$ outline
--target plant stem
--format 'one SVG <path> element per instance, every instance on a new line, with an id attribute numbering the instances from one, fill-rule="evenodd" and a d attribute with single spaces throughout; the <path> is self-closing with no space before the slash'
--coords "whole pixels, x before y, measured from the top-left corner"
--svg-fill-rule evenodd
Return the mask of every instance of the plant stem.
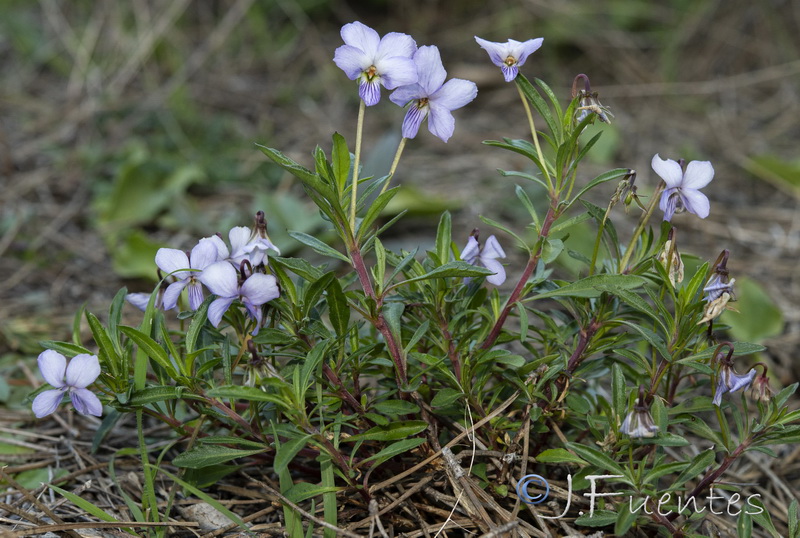
<path id="1" fill-rule="evenodd" d="M 659 198 L 665 187 L 665 183 L 661 181 L 654 193 L 645 213 L 642 217 L 632 237 L 618 268 L 620 273 L 626 273 L 627 265 L 631 258 L 636 242 L 643 231 L 659 202 Z"/>
<path id="2" fill-rule="evenodd" d="M 401 156 L 403 152 L 405 145 L 408 139 L 403 137 L 399 144 L 389 172 L 385 183 L 380 192 L 381 195 L 387 190 L 388 186 L 391 181 L 396 170 Z"/>
<path id="3" fill-rule="evenodd" d="M 517 89 L 523 104 L 528 120 L 533 141 L 536 148 L 538 157 L 548 185 L 549 191 L 553 193 L 553 184 L 545 162 L 538 138 L 531 109 L 529 104 L 519 84 L 517 84 Z"/>
<path id="4" fill-rule="evenodd" d="M 354 243 L 348 249 L 353 266 L 357 274 L 362 287 L 365 293 L 376 302 L 376 313 L 374 319 L 370 317 L 371 323 L 380 331 L 383 336 L 390 354 L 395 365 L 395 372 L 398 385 L 403 386 L 407 384 L 407 370 L 404 356 L 400 347 L 396 341 L 393 334 L 385 320 L 380 310 L 382 303 L 382 298 L 379 299 L 376 295 L 369 277 L 368 271 L 359 247 Z"/>
<path id="5" fill-rule="evenodd" d="M 589 276 L 593 275 L 594 273 L 596 263 L 600 245 L 604 231 L 606 221 L 610 212 L 612 207 L 611 202 L 607 208 L 607 209 L 603 219 L 600 224 L 595 241 L 593 250 L 592 257 L 589 269 Z"/>
<path id="6" fill-rule="evenodd" d="M 546 240 L 549 234 L 550 228 L 558 216 L 557 211 L 557 201 L 553 198 L 547 213 L 544 219 L 536 248 L 532 253 L 526 266 L 517 284 L 508 299 L 489 335 L 481 346 L 481 349 L 489 349 L 497 339 L 508 316 L 510 311 L 519 299 L 522 292 L 528 280 L 538 264 Z"/>
<path id="7" fill-rule="evenodd" d="M 708 487 L 712 485 L 728 468 L 736 459 L 741 456 L 754 440 L 752 437 L 744 441 L 731 453 L 725 457 L 719 467 L 714 471 L 707 474 L 690 493 L 687 498 L 695 497 L 702 492 Z M 667 516 L 666 520 L 673 521 L 679 516 L 679 512 L 673 512 Z"/>
<path id="8" fill-rule="evenodd" d="M 354 154 L 353 177 L 352 181 L 351 194 L 350 221 L 352 234 L 355 238 L 356 223 L 357 190 L 363 133 L 363 127 L 366 104 L 361 99 L 359 107 L 357 123 L 356 138 Z"/>

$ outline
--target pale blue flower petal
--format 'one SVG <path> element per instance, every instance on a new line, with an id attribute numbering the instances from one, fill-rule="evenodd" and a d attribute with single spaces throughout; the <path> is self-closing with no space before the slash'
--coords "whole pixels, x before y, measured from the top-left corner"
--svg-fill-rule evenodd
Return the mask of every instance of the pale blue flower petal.
<path id="1" fill-rule="evenodd" d="M 142 311 L 146 311 L 147 305 L 149 304 L 150 294 L 146 293 L 137 292 L 135 293 L 131 293 L 126 295 L 126 300 L 135 307 Z"/>
<path id="2" fill-rule="evenodd" d="M 502 285 L 506 278 L 505 270 L 501 263 L 494 259 L 481 257 L 480 259 L 483 266 L 495 274 L 486 277 L 486 281 L 494 285 L 498 286 Z"/>
<path id="3" fill-rule="evenodd" d="M 37 361 L 39 368 L 45 381 L 54 387 L 59 388 L 65 386 L 64 380 L 66 369 L 66 358 L 61 354 L 53 350 L 46 350 L 39 354 Z"/>
<path id="4" fill-rule="evenodd" d="M 166 248 L 160 248 L 157 252 L 155 259 L 156 264 L 164 273 L 172 275 L 179 279 L 183 279 L 188 277 L 190 273 L 180 270 L 190 268 L 189 259 L 185 252 L 176 249 Z"/>
<path id="5" fill-rule="evenodd" d="M 417 100 L 428 96 L 427 95 L 419 84 L 411 84 L 409 85 L 401 86 L 399 87 L 391 93 L 389 99 L 394 103 L 400 106 L 404 106 L 413 100 Z"/>
<path id="6" fill-rule="evenodd" d="M 359 96 L 364 102 L 366 106 L 373 106 L 380 101 L 380 83 L 377 78 L 372 81 L 361 80 L 359 84 Z"/>
<path id="7" fill-rule="evenodd" d="M 662 194 L 659 204 L 660 209 L 664 212 L 664 220 L 668 222 L 670 221 L 676 210 L 678 200 L 679 202 L 680 196 L 679 189 L 675 188 L 670 188 L 665 190 Z"/>
<path id="8" fill-rule="evenodd" d="M 187 287 L 189 303 L 190 310 L 197 310 L 203 302 L 204 298 L 203 289 L 202 285 L 199 281 L 195 281 L 190 283 Z"/>
<path id="9" fill-rule="evenodd" d="M 443 66 L 439 50 L 434 46 L 423 46 L 418 49 L 413 58 L 419 78 L 417 82 L 425 93 L 425 97 L 429 97 L 442 87 L 446 79 L 446 71 Z"/>
<path id="10" fill-rule="evenodd" d="M 504 64 L 501 67 L 506 83 L 507 82 L 511 82 L 515 79 L 518 74 L 519 70 L 516 64 L 511 66 Z"/>
<path id="11" fill-rule="evenodd" d="M 213 242 L 206 240 L 201 240 L 192 250 L 189 259 L 191 268 L 201 270 L 210 265 L 218 261 L 218 251 L 217 247 Z M 193 277 L 198 276 L 198 272 L 193 272 L 186 276 Z"/>
<path id="12" fill-rule="evenodd" d="M 501 43 L 491 42 L 475 36 L 476 41 L 489 55 L 491 61 L 498 66 L 503 66 L 508 53 L 507 44 Z"/>
<path id="13" fill-rule="evenodd" d="M 232 228 L 229 232 L 229 239 L 231 246 L 231 260 L 238 265 L 246 256 L 243 250 L 248 243 L 252 235 L 251 229 L 248 227 L 241 226 Z"/>
<path id="14" fill-rule="evenodd" d="M 410 58 L 414 55 L 417 49 L 416 43 L 412 37 L 406 34 L 394 32 L 389 32 L 381 39 L 376 52 L 376 55 L 380 62 L 384 58 L 398 56 Z"/>
<path id="15" fill-rule="evenodd" d="M 429 102 L 428 107 L 430 110 L 428 121 L 428 127 L 430 132 L 446 143 L 454 132 L 455 120 L 452 114 L 448 109 L 433 102 Z"/>
<path id="16" fill-rule="evenodd" d="M 683 173 L 679 164 L 675 161 L 671 159 L 664 160 L 660 158 L 658 154 L 655 154 L 651 161 L 651 165 L 653 169 L 665 182 L 668 189 L 680 187 L 682 185 L 683 177 Z"/>
<path id="17" fill-rule="evenodd" d="M 517 61 L 517 65 L 521 66 L 526 62 L 527 57 L 539 49 L 543 43 L 543 38 L 534 38 L 521 43 L 515 42 L 513 54 Z"/>
<path id="18" fill-rule="evenodd" d="M 380 37 L 377 31 L 357 21 L 356 22 L 345 24 L 341 30 L 341 36 L 346 45 L 352 46 L 362 50 L 366 56 L 372 57 L 377 54 L 380 41 Z"/>
<path id="19" fill-rule="evenodd" d="M 451 111 L 462 107 L 474 100 L 478 92 L 476 84 L 473 82 L 461 79 L 451 79 L 444 84 L 434 93 L 430 97 L 431 102 L 444 107 Z"/>
<path id="20" fill-rule="evenodd" d="M 229 308 L 235 299 L 235 297 L 221 297 L 216 299 L 210 304 L 208 312 L 208 319 L 214 327 L 218 327 L 224 314 Z"/>
<path id="21" fill-rule="evenodd" d="M 207 241 L 212 243 L 215 247 L 217 251 L 217 256 L 215 261 L 221 261 L 226 259 L 230 257 L 230 252 L 227 246 L 222 238 L 217 235 L 213 235 L 208 237 L 200 239 L 201 243 Z"/>
<path id="22" fill-rule="evenodd" d="M 37 395 L 32 404 L 32 411 L 37 418 L 42 418 L 55 412 L 63 397 L 64 391 L 65 390 L 57 389 L 44 391 Z"/>
<path id="23" fill-rule="evenodd" d="M 381 59 L 376 66 L 380 81 L 387 89 L 391 90 L 401 86 L 417 83 L 418 79 L 417 69 L 414 61 L 410 58 L 399 56 L 395 56 Z"/>
<path id="24" fill-rule="evenodd" d="M 371 66 L 371 61 L 362 50 L 356 47 L 348 45 L 343 45 L 336 49 L 334 57 L 334 63 L 345 72 L 346 76 L 351 80 L 356 80 L 367 69 Z"/>
<path id="25" fill-rule="evenodd" d="M 72 403 L 77 412 L 83 415 L 91 415 L 99 417 L 102 415 L 102 404 L 96 395 L 87 389 L 80 388 L 70 392 L 70 396 Z"/>
<path id="26" fill-rule="evenodd" d="M 708 198 L 698 190 L 692 189 L 682 189 L 682 199 L 686 210 L 696 215 L 701 218 L 706 218 L 710 212 L 710 204 Z"/>
<path id="27" fill-rule="evenodd" d="M 425 106 L 422 110 L 418 107 L 416 101 L 409 106 L 409 107 L 403 121 L 402 128 L 402 134 L 403 138 L 411 139 L 415 138 L 422 123 L 428 114 L 429 107 Z"/>
<path id="28" fill-rule="evenodd" d="M 206 268 L 198 278 L 211 292 L 219 297 L 233 298 L 238 297 L 239 293 L 238 288 L 238 280 L 237 271 L 228 262 L 217 262 Z"/>
<path id="29" fill-rule="evenodd" d="M 266 275 L 259 273 L 255 273 L 248 278 L 243 284 L 241 288 L 241 296 L 254 305 L 259 306 L 273 299 L 277 298 L 280 294 L 275 276 L 270 275 Z"/>
<path id="30" fill-rule="evenodd" d="M 170 310 L 176 307 L 179 298 L 182 291 L 189 283 L 189 279 L 185 279 L 180 281 L 170 284 L 164 292 L 163 303 L 165 310 Z"/>
<path id="31" fill-rule="evenodd" d="M 476 237 L 470 236 L 467 244 L 464 248 L 461 253 L 461 260 L 473 265 L 478 256 L 480 252 L 480 247 Z"/>
<path id="32" fill-rule="evenodd" d="M 101 369 L 98 357 L 94 355 L 84 354 L 79 354 L 71 359 L 66 369 L 66 385 L 73 388 L 83 389 L 94 382 L 101 373 Z"/>
<path id="33" fill-rule="evenodd" d="M 714 176 L 714 171 L 713 167 L 709 161 L 692 161 L 688 163 L 681 185 L 683 189 L 700 189 L 708 185 L 712 180 Z"/>
<path id="34" fill-rule="evenodd" d="M 495 236 L 491 234 L 487 239 L 481 251 L 481 257 L 491 259 L 500 258 L 504 258 L 507 256 Z"/>

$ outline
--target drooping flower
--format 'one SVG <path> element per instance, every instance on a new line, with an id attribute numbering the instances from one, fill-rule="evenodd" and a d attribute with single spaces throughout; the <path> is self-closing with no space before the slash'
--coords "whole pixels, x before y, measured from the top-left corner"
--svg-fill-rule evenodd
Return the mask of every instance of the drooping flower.
<path id="1" fill-rule="evenodd" d="M 231 243 L 231 250 L 230 261 L 238 266 L 246 259 L 254 267 L 262 264 L 267 257 L 267 250 L 273 250 L 280 255 L 280 250 L 271 241 L 267 233 L 267 225 L 264 213 L 263 211 L 257 211 L 255 218 L 255 226 L 253 230 L 248 227 L 241 226 L 232 228 L 229 233 L 229 239 Z"/>
<path id="2" fill-rule="evenodd" d="M 715 393 L 712 403 L 720 407 L 723 394 L 727 392 L 735 392 L 739 390 L 743 390 L 749 388 L 752 384 L 757 371 L 751 368 L 746 374 L 739 374 L 735 372 L 732 365 L 724 365 L 720 369 L 717 380 Z"/>
<path id="3" fill-rule="evenodd" d="M 746 374 L 738 374 L 734 369 L 733 358 L 734 348 L 731 343 L 727 342 L 719 345 L 715 351 L 711 364 L 713 366 L 716 362 L 720 365 L 716 375 L 716 383 L 712 403 L 720 407 L 723 394 L 749 388 L 752 384 L 757 372 L 755 368 L 751 368 Z M 723 347 L 728 347 L 727 355 L 721 351 Z"/>
<path id="4" fill-rule="evenodd" d="M 409 35 L 394 32 L 386 34 L 383 38 L 373 29 L 359 22 L 353 22 L 343 26 L 340 33 L 345 44 L 335 50 L 334 62 L 352 80 L 357 80 L 359 84 L 359 95 L 367 106 L 376 105 L 380 99 L 380 84 L 390 90 L 401 86 L 415 83 L 417 79 L 417 71 L 411 58 L 416 50 L 416 43 Z"/>
<path id="5" fill-rule="evenodd" d="M 470 236 L 466 245 L 461 254 L 461 259 L 470 264 L 484 267 L 495 273 L 486 277 L 487 281 L 492 284 L 498 286 L 502 285 L 506 278 L 505 270 L 503 266 L 497 259 L 506 257 L 505 253 L 494 235 L 489 236 L 482 247 L 478 241 L 478 231 L 476 228 Z M 464 280 L 469 283 L 469 278 Z"/>
<path id="6" fill-rule="evenodd" d="M 657 257 L 658 260 L 668 273 L 668 277 L 673 287 L 682 282 L 684 278 L 684 265 L 677 247 L 676 228 L 672 227 L 669 232 L 667 240 L 664 245 L 663 249 L 659 253 Z"/>
<path id="7" fill-rule="evenodd" d="M 592 92 L 588 93 L 581 89 L 580 94 L 579 106 L 577 109 L 578 113 L 576 118 L 576 122 L 579 123 L 591 114 L 596 114 L 600 121 L 609 124 L 611 123 L 610 118 L 615 117 L 608 108 L 600 103 L 598 96 L 598 92 Z"/>
<path id="8" fill-rule="evenodd" d="M 491 42 L 475 36 L 475 40 L 483 49 L 487 51 L 492 62 L 501 68 L 506 82 L 510 82 L 515 79 L 519 71 L 519 67 L 524 64 L 528 56 L 540 48 L 543 42 L 543 38 L 536 38 L 521 42 L 511 39 L 507 42 L 503 43 Z"/>
<path id="9" fill-rule="evenodd" d="M 655 436 L 659 430 L 647 408 L 641 409 L 637 406 L 627 414 L 620 428 L 620 432 L 632 438 L 651 438 Z"/>
<path id="10" fill-rule="evenodd" d="M 403 106 L 410 102 L 402 127 L 402 137 L 411 139 L 415 137 L 423 121 L 428 117 L 428 127 L 431 133 L 446 142 L 453 135 L 455 122 L 451 111 L 463 107 L 477 96 L 477 86 L 473 82 L 460 79 L 451 79 L 445 83 L 446 72 L 443 66 L 438 48 L 434 46 L 422 46 L 416 52 L 413 58 L 418 74 L 418 83 L 401 86 L 390 95 L 390 100 L 396 104 Z"/>
<path id="11" fill-rule="evenodd" d="M 162 248 L 158 250 L 155 260 L 159 268 L 166 273 L 173 275 L 178 280 L 169 285 L 164 293 L 163 304 L 165 310 L 169 310 L 175 307 L 182 290 L 187 287 L 188 292 L 190 309 L 195 310 L 202 304 L 204 296 L 199 277 L 204 269 L 218 260 L 218 249 L 215 242 L 210 239 L 202 239 L 193 249 L 188 257 L 185 252 L 176 249 Z"/>
<path id="12" fill-rule="evenodd" d="M 644 388 L 640 386 L 639 391 L 639 395 L 633 409 L 625 417 L 620 427 L 620 432 L 632 438 L 650 438 L 655 437 L 660 428 L 655 424 L 646 402 L 647 400 Z"/>
<path id="13" fill-rule="evenodd" d="M 64 393 L 69 393 L 72 404 L 78 413 L 85 415 L 102 416 L 102 405 L 97 396 L 86 388 L 95 381 L 101 372 L 98 357 L 94 355 L 84 354 L 77 355 L 70 360 L 68 365 L 65 357 L 56 351 L 46 350 L 39 355 L 38 364 L 43 378 L 56 389 L 44 391 L 37 395 L 32 404 L 32 410 L 37 418 L 41 418 L 55 412 L 62 399 Z"/>
<path id="14" fill-rule="evenodd" d="M 666 188 L 662 194 L 659 207 L 664 213 L 664 220 L 669 222 L 675 213 L 679 213 L 685 210 L 702 218 L 706 218 L 710 210 L 709 200 L 700 190 L 712 181 L 714 174 L 714 169 L 709 161 L 693 161 L 689 162 L 684 172 L 680 163 L 670 159 L 662 160 L 657 153 L 653 158 L 651 164 L 652 168 L 665 182 Z"/>
<path id="15" fill-rule="evenodd" d="M 725 309 L 736 310 L 727 303 L 737 300 L 733 289 L 735 279 L 730 277 L 727 267 L 727 263 L 729 255 L 729 251 L 725 248 L 719 256 L 714 267 L 714 272 L 703 289 L 705 293 L 704 299 L 707 303 L 704 312 L 704 317 L 697 323 L 700 324 L 711 321 L 723 313 Z"/>
<path id="16" fill-rule="evenodd" d="M 201 282 L 217 297 L 209 306 L 208 318 L 214 327 L 218 326 L 224 314 L 230 307 L 234 300 L 239 299 L 245 307 L 252 318 L 256 320 L 254 335 L 258 333 L 262 319 L 261 305 L 280 296 L 275 276 L 258 273 L 251 274 L 240 283 L 237 270 L 228 262 L 217 262 L 205 269 L 200 277 Z"/>

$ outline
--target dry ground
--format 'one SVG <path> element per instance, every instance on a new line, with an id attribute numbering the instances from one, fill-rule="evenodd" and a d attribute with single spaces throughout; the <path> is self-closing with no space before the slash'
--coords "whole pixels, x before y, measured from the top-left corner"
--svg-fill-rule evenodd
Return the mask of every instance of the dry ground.
<path id="1" fill-rule="evenodd" d="M 340 24 L 359 19 L 383 32 L 397 30 L 414 34 L 419 44 L 438 43 L 451 76 L 476 80 L 481 91 L 474 104 L 456 113 L 457 133 L 447 146 L 425 133 L 408 145 L 398 181 L 457 203 L 456 223 L 468 233 L 480 213 L 521 226 L 513 206 L 513 184 L 494 171 L 524 166 L 519 160 L 480 144 L 483 139 L 526 136 L 514 89 L 506 86 L 471 37 L 476 34 L 494 40 L 545 36 L 545 44 L 523 71 L 546 80 L 567 100 L 570 81 L 579 72 L 587 73 L 615 117 L 612 143 L 596 171 L 617 166 L 636 168 L 643 193 L 655 180 L 648 163 L 653 154 L 713 161 L 717 178 L 707 190 L 713 209 L 708 219 L 676 218 L 684 250 L 712 260 L 723 247 L 733 252 L 729 266 L 734 275 L 749 275 L 760 283 L 784 313 L 784 331 L 765 342 L 779 383 L 785 386 L 800 378 L 800 269 L 800 179 L 793 184 L 758 166 L 753 159 L 765 154 L 796 163 L 800 123 L 800 4 L 786 0 L 764 3 L 709 1 L 642 8 L 643 2 L 500 1 L 483 8 L 480 2 L 372 3 L 369 10 L 339 0 L 308 15 L 292 1 L 275 2 L 267 31 L 289 31 L 289 38 L 254 41 L 254 46 L 276 45 L 272 50 L 256 50 L 236 40 L 253 11 L 253 1 L 225 2 L 133 2 L 132 12 L 141 19 L 130 25 L 128 9 L 106 6 L 90 10 L 63 2 L 8 3 L 17 17 L 13 24 L 32 24 L 46 45 L 36 53 L 22 54 L 15 39 L 0 36 L 0 354 L 0 367 L 14 390 L 37 382 L 32 370 L 39 339 L 69 339 L 73 313 L 82 304 L 101 312 L 122 285 L 144 290 L 149 283 L 116 277 L 91 205 L 99 182 L 110 182 L 116 172 L 113 160 L 93 159 L 91 151 L 108 156 L 121 149 L 142 116 L 167 110 L 176 91 L 193 103 L 201 119 L 226 116 L 242 140 L 267 142 L 306 163 L 315 144 L 326 145 L 334 129 L 352 139 L 356 106 L 351 85 L 331 62 Z M 37 453 L 9 457 L 7 473 L 58 466 L 75 474 L 65 488 L 81 492 L 95 488 L 93 498 L 121 504 L 109 486 L 106 461 L 88 451 L 94 423 L 70 414 L 34 423 L 27 407 L 15 403 L 0 410 L 0 424 L 19 447 L 36 447 Z M 770 482 L 775 505 L 786 504 L 800 489 L 798 451 L 786 450 L 781 460 L 745 461 L 730 479 L 745 482 Z M 233 211 L 246 216 L 251 185 L 235 183 L 202 188 L 191 193 L 209 217 L 203 236 L 217 231 L 212 217 Z M 402 112 L 386 104 L 369 117 L 367 151 L 379 168 L 385 160 L 379 141 L 397 130 Z M 264 495 L 242 493 L 258 487 L 247 481 L 243 489 L 219 494 L 243 513 L 258 513 L 265 533 L 275 509 Z M 397 241 L 420 243 L 433 234 L 435 218 L 416 217 L 398 226 Z M 19 511 L 38 511 L 16 491 L 0 507 L 0 529 Z M 249 142 L 236 149 L 245 173 L 264 159 Z M 138 489 L 133 467 L 121 459 L 117 470 L 132 493 Z M 75 508 L 44 496 L 40 500 L 66 519 Z M 149 228 L 164 244 L 192 236 Z M 108 446 L 132 445 L 123 432 L 107 438 Z"/>

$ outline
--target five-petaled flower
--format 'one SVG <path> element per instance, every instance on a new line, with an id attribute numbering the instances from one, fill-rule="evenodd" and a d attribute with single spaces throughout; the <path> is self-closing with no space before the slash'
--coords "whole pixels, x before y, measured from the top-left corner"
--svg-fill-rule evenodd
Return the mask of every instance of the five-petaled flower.
<path id="1" fill-rule="evenodd" d="M 411 139 L 416 136 L 423 121 L 427 117 L 429 131 L 446 143 L 454 131 L 455 120 L 450 111 L 463 107 L 477 96 L 477 86 L 473 82 L 460 79 L 452 79 L 445 83 L 446 72 L 443 66 L 438 48 L 434 46 L 422 46 L 416 52 L 413 58 L 418 74 L 418 83 L 399 87 L 390 96 L 390 100 L 396 104 L 403 106 L 410 102 L 402 127 L 402 137 Z"/>
<path id="2" fill-rule="evenodd" d="M 155 259 L 157 265 L 163 272 L 174 275 L 178 280 L 167 287 L 163 297 L 163 306 L 165 310 L 170 310 L 176 306 L 181 292 L 186 287 L 188 292 L 190 310 L 195 310 L 202 304 L 204 296 L 199 277 L 204 269 L 217 261 L 218 251 L 216 244 L 210 239 L 202 239 L 192 250 L 188 257 L 185 252 L 176 249 L 166 248 L 158 249 Z"/>
<path id="3" fill-rule="evenodd" d="M 732 365 L 727 364 L 723 364 L 719 371 L 714 395 L 712 403 L 717 406 L 721 406 L 722 396 L 727 392 L 735 392 L 739 390 L 743 390 L 749 388 L 752 384 L 757 372 L 755 369 L 751 369 L 745 374 L 739 374 L 735 372 Z"/>
<path id="4" fill-rule="evenodd" d="M 540 48 L 543 42 L 543 38 L 536 38 L 521 42 L 511 39 L 505 43 L 491 42 L 475 36 L 475 40 L 483 49 L 487 51 L 492 62 L 497 66 L 501 67 L 506 82 L 510 82 L 515 79 L 519 71 L 519 67 L 524 64 L 528 56 Z"/>
<path id="5" fill-rule="evenodd" d="M 218 326 L 224 314 L 230 307 L 234 300 L 239 299 L 256 322 L 253 335 L 258 333 L 262 318 L 261 305 L 280 296 L 275 276 L 258 273 L 253 273 L 240 284 L 237 270 L 229 262 L 217 262 L 204 270 L 200 279 L 217 298 L 209 305 L 208 318 L 214 327 Z"/>
<path id="6" fill-rule="evenodd" d="M 714 169 L 709 161 L 690 161 L 684 171 L 679 163 L 671 159 L 663 160 L 656 154 L 653 158 L 651 164 L 654 171 L 664 180 L 666 187 L 660 200 L 660 208 L 664 213 L 664 220 L 669 222 L 674 214 L 687 211 L 705 219 L 708 215 L 710 207 L 708 198 L 699 190 L 710 183 L 714 175 Z"/>
<path id="7" fill-rule="evenodd" d="M 68 365 L 65 357 L 56 351 L 46 350 L 39 355 L 38 364 L 43 378 L 56 389 L 44 391 L 37 395 L 32 404 L 32 410 L 37 418 L 41 418 L 53 413 L 61 402 L 64 393 L 69 393 L 73 405 L 78 413 L 85 415 L 102 416 L 102 405 L 98 397 L 86 388 L 95 381 L 101 372 L 98 357 L 94 355 L 84 354 L 77 355 L 70 360 Z"/>
<path id="8" fill-rule="evenodd" d="M 417 72 L 412 57 L 416 50 L 416 43 L 409 35 L 394 32 L 386 34 L 383 38 L 373 29 L 359 22 L 353 22 L 343 26 L 340 32 L 345 44 L 335 50 L 334 62 L 352 80 L 357 80 L 359 84 L 359 95 L 367 107 L 374 105 L 380 101 L 380 84 L 390 90 L 417 82 Z"/>
<path id="9" fill-rule="evenodd" d="M 486 280 L 493 285 L 499 286 L 506 280 L 506 274 L 503 266 L 496 258 L 506 258 L 505 253 L 494 235 L 489 236 L 483 246 L 480 245 L 477 238 L 477 230 L 475 230 L 469 238 L 468 242 L 461 254 L 461 259 L 470 264 L 484 267 L 495 273 L 486 277 Z M 468 282 L 469 278 L 464 280 Z"/>

